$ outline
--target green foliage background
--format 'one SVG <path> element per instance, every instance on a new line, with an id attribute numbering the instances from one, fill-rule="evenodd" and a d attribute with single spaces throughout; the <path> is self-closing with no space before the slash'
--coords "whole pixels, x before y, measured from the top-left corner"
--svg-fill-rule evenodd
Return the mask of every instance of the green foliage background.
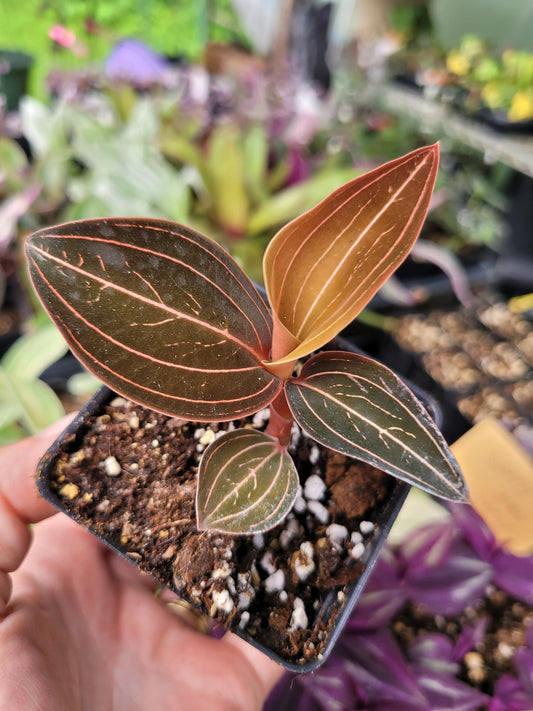
<path id="1" fill-rule="evenodd" d="M 245 40 L 229 0 L 26 0 L 19 2 L 0 0 L 0 48 L 21 50 L 34 55 L 36 61 L 31 73 L 29 92 L 40 98 L 46 97 L 45 78 L 52 67 L 73 68 L 103 61 L 117 40 L 127 37 L 134 37 L 145 42 L 155 50 L 168 56 L 179 56 L 194 60 L 199 58 L 207 41 Z M 58 23 L 77 33 L 77 37 L 89 46 L 89 57 L 79 58 L 52 42 L 48 36 L 49 28 Z M 90 17 L 103 29 L 99 35 L 88 33 L 84 24 Z"/>

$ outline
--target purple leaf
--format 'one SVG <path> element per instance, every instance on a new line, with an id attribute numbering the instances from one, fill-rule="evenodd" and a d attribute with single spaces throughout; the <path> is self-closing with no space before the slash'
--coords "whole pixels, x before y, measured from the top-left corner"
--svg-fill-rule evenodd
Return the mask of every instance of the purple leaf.
<path id="1" fill-rule="evenodd" d="M 474 624 L 465 626 L 460 633 L 453 649 L 453 659 L 459 661 L 483 639 L 488 625 L 489 619 L 488 617 L 481 617 Z"/>
<path id="2" fill-rule="evenodd" d="M 390 548 L 384 547 L 361 596 L 356 605 L 347 626 L 347 630 L 355 631 L 376 629 L 387 625 L 395 614 L 401 609 L 407 600 L 407 596 L 400 579 L 397 562 Z"/>
<path id="3" fill-rule="evenodd" d="M 33 185 L 20 192 L 7 197 L 0 206 L 0 251 L 5 250 L 16 234 L 16 229 L 18 221 L 27 211 L 30 206 L 40 193 L 42 186 L 38 185 Z"/>
<path id="4" fill-rule="evenodd" d="M 477 711 L 488 701 L 488 697 L 462 681 L 455 679 L 453 675 L 434 672 L 422 672 L 418 677 L 418 684 L 425 694 L 428 702 L 427 708 L 433 711 Z"/>
<path id="5" fill-rule="evenodd" d="M 448 508 L 452 516 L 455 525 L 481 558 L 488 561 L 497 548 L 497 544 L 493 534 L 483 520 L 471 506 L 465 505 L 460 506 L 449 504 Z"/>
<path id="6" fill-rule="evenodd" d="M 491 581 L 493 572 L 491 565 L 479 559 L 464 542 L 456 542 L 445 565 L 425 569 L 419 568 L 415 571 L 408 569 L 405 578 L 405 583 L 408 587 L 409 595 L 413 600 L 421 604 L 435 614 L 452 615 L 459 614 L 470 604 L 474 604 L 476 600 L 483 596 L 487 585 Z"/>
<path id="7" fill-rule="evenodd" d="M 505 591 L 530 605 L 533 605 L 533 556 L 521 557 L 513 555 L 502 550 L 494 554 L 491 561 L 494 568 L 494 582 Z"/>
<path id="8" fill-rule="evenodd" d="M 487 711 L 530 711 L 533 707 L 533 699 L 524 689 L 520 680 L 509 674 L 503 676 L 496 682 L 492 700 L 489 703 Z"/>
<path id="9" fill-rule="evenodd" d="M 419 669 L 429 672 L 445 673 L 455 676 L 459 670 L 459 666 L 455 660 L 453 643 L 449 637 L 443 634 L 435 633 L 426 633 L 420 635 L 413 640 L 409 646 L 408 655 L 409 660 Z"/>
<path id="10" fill-rule="evenodd" d="M 389 711 L 406 711 L 427 710 L 426 700 L 418 688 L 413 672 L 389 630 L 382 629 L 374 633 L 357 635 L 355 643 L 348 645 L 349 635 L 338 641 L 339 650 L 347 658 L 347 668 L 355 682 L 360 695 L 372 709 L 381 709 Z"/>
<path id="11" fill-rule="evenodd" d="M 528 694 L 531 702 L 533 702 L 533 649 L 529 648 L 520 648 L 514 653 L 513 662 L 520 680 L 526 693 Z M 533 628 L 533 627 L 529 627 L 529 633 Z"/>
<path id="12" fill-rule="evenodd" d="M 399 559 L 402 565 L 409 570 L 411 575 L 421 574 L 426 575 L 429 570 L 440 567 L 446 563 L 449 557 L 449 553 L 454 537 L 454 526 L 448 522 L 436 522 L 420 527 L 407 536 L 398 550 Z"/>
<path id="13" fill-rule="evenodd" d="M 325 669 L 314 675 L 301 678 L 305 683 L 305 689 L 307 698 L 303 698 L 298 706 L 296 711 L 309 711 L 311 698 L 317 704 L 316 708 L 322 711 L 351 711 L 360 706 L 354 706 L 357 702 L 357 693 L 350 675 L 345 664 L 341 663 L 332 668 Z"/>

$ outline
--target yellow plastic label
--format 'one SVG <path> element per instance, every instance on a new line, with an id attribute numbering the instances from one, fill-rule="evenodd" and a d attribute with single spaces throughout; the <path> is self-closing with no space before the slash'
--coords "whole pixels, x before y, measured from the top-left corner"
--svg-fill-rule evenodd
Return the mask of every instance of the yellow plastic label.
<path id="1" fill-rule="evenodd" d="M 474 426 L 457 441 L 451 448 L 461 467 L 469 488 L 472 506 L 480 514 L 492 531 L 498 542 L 514 555 L 527 555 L 533 553 L 533 460 L 512 434 L 507 431 L 497 420 L 486 419 Z"/>

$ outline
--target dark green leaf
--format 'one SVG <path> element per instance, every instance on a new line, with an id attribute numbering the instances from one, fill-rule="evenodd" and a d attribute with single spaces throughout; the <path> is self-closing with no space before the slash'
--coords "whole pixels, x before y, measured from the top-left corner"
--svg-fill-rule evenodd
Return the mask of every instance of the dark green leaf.
<path id="1" fill-rule="evenodd" d="M 235 534 L 254 533 L 268 530 L 282 521 L 292 507 L 299 487 L 298 475 L 291 458 L 275 439 L 264 433 L 251 429 L 239 429 L 227 433 L 211 444 L 205 452 L 199 467 L 197 499 L 197 520 L 199 529 L 212 529 Z"/>
<path id="2" fill-rule="evenodd" d="M 27 248 L 30 272 L 36 291 L 73 351 L 89 370 L 116 391 L 151 408 L 185 418 L 199 420 L 231 419 L 256 411 L 271 401 L 281 387 L 279 380 L 259 364 L 269 356 L 271 337 L 271 317 L 264 303 L 249 280 L 226 252 L 211 240 L 183 226 L 163 220 L 115 218 L 80 221 L 40 231 L 29 238 Z"/>
<path id="3" fill-rule="evenodd" d="M 462 473 L 439 431 L 420 403 L 406 386 L 386 367 L 368 358 L 350 353 L 321 353 L 306 362 L 299 378 L 286 384 L 287 397 L 294 416 L 305 432 L 322 444 L 342 453 L 369 463 L 432 494 L 454 500 L 465 500 L 468 494 Z"/>

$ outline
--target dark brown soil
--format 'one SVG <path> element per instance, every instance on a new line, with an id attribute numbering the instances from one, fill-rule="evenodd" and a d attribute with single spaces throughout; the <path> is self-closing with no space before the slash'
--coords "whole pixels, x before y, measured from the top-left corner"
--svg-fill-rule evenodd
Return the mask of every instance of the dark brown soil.
<path id="1" fill-rule="evenodd" d="M 98 414 L 91 417 L 82 432 L 56 460 L 46 485 L 61 508 L 119 550 L 135 563 L 215 620 L 255 640 L 283 658 L 298 665 L 321 656 L 328 627 L 334 623 L 345 603 L 344 585 L 359 578 L 379 531 L 379 523 L 387 516 L 399 486 L 395 480 L 372 467 L 320 448 L 295 430 L 291 448 L 300 473 L 302 493 L 285 522 L 268 533 L 254 536 L 232 536 L 196 531 L 194 505 L 197 467 L 202 450 L 222 426 L 188 423 L 161 415 L 117 397 Z M 261 427 L 266 415 L 259 412 L 254 425 Z"/>
<path id="2" fill-rule="evenodd" d="M 452 617 L 438 616 L 433 615 L 413 603 L 408 603 L 392 622 L 390 626 L 403 649 L 407 649 L 409 643 L 418 636 L 431 632 L 438 632 L 447 636 L 455 643 L 464 628 L 483 618 L 487 619 L 487 627 L 481 640 L 474 649 L 467 653 L 460 663 L 458 678 L 491 697 L 494 692 L 494 684 L 502 675 L 514 672 L 513 661 L 514 652 L 526 644 L 525 636 L 528 628 L 533 622 L 533 610 L 524 603 L 510 596 L 498 588 L 491 588 L 483 600 L 476 605 L 468 608 L 460 615 Z"/>

